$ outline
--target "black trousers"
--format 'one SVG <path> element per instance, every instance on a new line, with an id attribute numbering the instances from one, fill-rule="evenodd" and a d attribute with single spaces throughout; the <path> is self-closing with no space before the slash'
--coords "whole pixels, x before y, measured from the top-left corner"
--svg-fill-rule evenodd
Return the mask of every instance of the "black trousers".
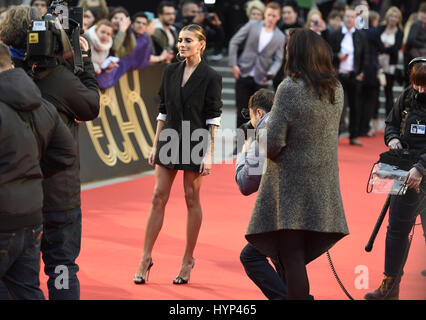
<path id="1" fill-rule="evenodd" d="M 384 89 L 385 93 L 386 101 L 385 107 L 386 105 L 386 118 L 392 110 L 394 105 L 393 87 L 394 83 L 395 76 L 390 74 L 385 74 L 386 80 L 386 85 Z"/>
<path id="2" fill-rule="evenodd" d="M 359 131 L 361 136 L 367 135 L 370 129 L 370 119 L 378 119 L 379 100 L 380 90 L 380 85 L 378 84 L 372 85 L 368 84 L 364 84 L 362 88 L 362 97 L 361 110 L 360 129 Z"/>
<path id="3" fill-rule="evenodd" d="M 343 87 L 345 96 L 347 100 L 349 111 L 349 131 L 350 139 L 357 138 L 360 134 L 360 130 L 361 110 L 360 106 L 361 102 L 360 100 L 362 92 L 362 83 L 356 79 L 355 74 L 353 72 L 345 74 L 339 74 L 339 79 Z M 345 112 L 342 113 L 341 127 L 345 117 Z"/>
<path id="4" fill-rule="evenodd" d="M 244 119 L 241 113 L 241 110 L 248 107 L 248 103 L 251 96 L 258 90 L 262 88 L 267 88 L 267 86 L 258 84 L 254 81 L 253 77 L 246 77 L 244 78 L 240 77 L 236 82 L 235 88 L 236 96 L 237 121 L 237 129 L 244 123 L 248 121 L 248 119 Z"/>
<path id="5" fill-rule="evenodd" d="M 285 283 L 286 281 L 285 276 L 285 272 L 280 262 L 275 259 L 270 259 L 275 266 L 275 270 L 268 261 L 266 256 L 261 253 L 251 245 L 247 244 L 242 251 L 240 255 L 240 260 L 248 276 L 261 290 L 266 297 L 271 300 L 287 300 L 287 291 Z"/>
<path id="6" fill-rule="evenodd" d="M 419 214 L 425 214 L 426 197 L 424 193 L 426 188 L 426 183 L 421 183 L 421 193 L 417 194 L 413 189 L 409 189 L 405 195 L 391 196 L 391 200 L 389 210 L 389 222 L 386 233 L 385 260 L 385 272 L 386 276 L 397 277 L 401 269 L 402 272 L 406 262 L 406 253 L 409 240 L 409 235 L 418 215 Z"/>

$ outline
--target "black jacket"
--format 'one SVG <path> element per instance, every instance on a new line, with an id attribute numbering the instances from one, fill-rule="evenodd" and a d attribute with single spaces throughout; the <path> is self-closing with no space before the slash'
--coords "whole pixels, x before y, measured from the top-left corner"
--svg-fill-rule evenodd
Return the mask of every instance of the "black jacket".
<path id="1" fill-rule="evenodd" d="M 424 115 L 422 119 L 426 119 L 426 94 L 423 94 L 423 101 L 420 101 L 418 94 L 419 93 L 410 86 L 403 91 L 403 92 L 399 97 L 392 110 L 389 114 L 386 120 L 386 125 L 384 138 L 385 140 L 385 144 L 388 145 L 391 140 L 395 138 L 399 139 L 403 144 L 404 147 L 412 150 L 421 151 L 419 157 L 418 161 L 414 166 L 424 175 L 426 175 L 426 135 L 416 135 L 415 139 L 411 139 L 410 134 L 406 132 L 409 131 L 409 123 L 406 123 L 404 132 L 403 133 L 401 127 L 403 116 L 403 111 L 412 112 L 414 111 Z M 423 121 L 422 125 L 426 125 L 426 121 Z"/>
<path id="2" fill-rule="evenodd" d="M 41 79 L 35 79 L 35 82 L 39 88 L 43 97 L 55 106 L 62 119 L 71 132 L 77 144 L 77 150 L 78 152 L 79 128 L 79 124 L 75 120 L 84 121 L 89 121 L 95 119 L 98 115 L 100 107 L 98 85 L 92 63 L 90 58 L 84 58 L 84 71 L 77 76 L 62 64 L 51 70 L 49 74 Z M 77 160 L 72 167 L 66 169 L 43 181 L 44 197 L 44 201 L 43 212 L 54 212 L 70 210 L 80 206 L 81 202 L 80 195 L 80 166 L 79 155 L 77 155 Z M 22 61 L 19 65 L 23 66 Z"/>
<path id="3" fill-rule="evenodd" d="M 411 49 L 416 48 L 422 49 L 426 48 L 426 27 L 425 29 L 419 21 L 418 21 L 411 26 L 406 42 L 405 48 L 408 53 Z"/>
<path id="4" fill-rule="evenodd" d="M 85 59 L 84 70 L 78 77 L 64 66 L 60 65 L 46 77 L 36 82 L 44 98 L 51 102 L 56 108 L 67 126 L 70 129 L 78 148 L 79 134 L 79 125 L 77 121 L 88 121 L 93 120 L 98 117 L 100 105 L 98 85 L 92 63 L 90 59 Z M 80 180 L 80 160 L 78 155 L 77 160 L 71 168 L 60 172 L 53 176 L 43 181 L 44 195 L 44 204 L 43 211 L 45 212 L 69 210 L 81 206 L 80 191 L 81 191 Z"/>
<path id="5" fill-rule="evenodd" d="M 386 48 L 385 47 L 381 40 L 380 41 L 380 52 L 382 53 L 386 53 L 390 55 L 390 62 L 388 62 L 392 65 L 396 65 L 398 62 L 398 58 L 399 50 L 401 49 L 404 35 L 402 30 L 398 28 L 398 29 L 395 36 L 395 43 L 393 46 Z M 387 26 L 381 26 L 377 28 L 379 36 L 380 37 L 385 30 Z"/>
<path id="6" fill-rule="evenodd" d="M 365 34 L 361 30 L 357 30 L 353 33 L 354 55 L 354 73 L 357 75 L 367 72 L 369 60 L 368 41 Z M 342 32 L 342 27 L 337 30 L 333 31 L 329 33 L 328 38 L 331 47 L 333 52 L 333 64 L 336 69 L 339 70 L 340 61 L 339 60 L 338 55 L 341 49 L 341 43 L 345 35 Z"/>
<path id="7" fill-rule="evenodd" d="M 367 70 L 365 74 L 363 85 L 376 86 L 380 85 L 377 76 L 377 72 L 380 67 L 378 60 L 378 55 L 380 50 L 383 46 L 380 40 L 380 36 L 377 29 L 373 27 L 368 28 L 363 30 L 367 38 L 368 42 L 368 49 L 369 51 L 368 60 L 369 58 Z"/>
<path id="8" fill-rule="evenodd" d="M 185 66 L 185 62 L 175 63 L 168 65 L 164 72 L 162 83 L 160 90 L 160 113 L 168 115 L 164 125 L 164 129 L 172 129 L 179 134 L 179 146 L 182 147 L 183 138 L 182 137 L 182 121 L 189 121 L 190 125 L 190 134 L 199 129 L 207 129 L 206 120 L 221 117 L 222 109 L 221 93 L 222 89 L 222 79 L 220 75 L 203 60 L 194 71 L 183 88 L 181 88 L 182 79 Z M 157 147 L 157 153 L 155 162 L 172 169 L 199 171 L 199 164 L 192 162 L 186 164 L 180 163 L 176 165 L 162 163 L 159 158 L 159 154 L 162 146 L 167 143 L 164 141 L 159 141 Z M 190 144 L 190 151 L 200 142 L 198 141 L 188 141 Z"/>
<path id="9" fill-rule="evenodd" d="M 42 210 L 43 194 L 42 183 L 43 175 L 48 176 L 66 168 L 75 163 L 77 151 L 76 146 L 71 134 L 60 118 L 55 108 L 48 102 L 42 100 L 41 94 L 38 88 L 22 69 L 7 70 L 0 73 L 0 231 L 11 231 L 42 224 Z M 40 157 L 43 162 L 40 167 Z"/>

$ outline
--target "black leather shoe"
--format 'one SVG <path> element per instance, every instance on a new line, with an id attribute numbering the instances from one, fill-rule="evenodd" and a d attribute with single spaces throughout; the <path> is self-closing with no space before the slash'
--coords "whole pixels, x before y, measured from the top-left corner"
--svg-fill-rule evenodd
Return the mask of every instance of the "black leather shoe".
<path id="1" fill-rule="evenodd" d="M 351 140 L 350 138 L 350 145 L 361 146 L 363 145 L 360 140 L 356 138 L 352 138 Z"/>

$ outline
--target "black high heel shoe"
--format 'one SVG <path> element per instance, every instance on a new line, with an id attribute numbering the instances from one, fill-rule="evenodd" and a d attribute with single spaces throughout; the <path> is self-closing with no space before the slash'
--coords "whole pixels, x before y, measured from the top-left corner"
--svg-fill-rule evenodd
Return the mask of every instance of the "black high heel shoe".
<path id="1" fill-rule="evenodd" d="M 187 284 L 189 280 L 189 276 L 188 279 L 185 279 L 180 276 L 178 276 L 173 280 L 173 284 L 179 285 L 186 284 Z M 192 258 L 193 262 L 192 263 L 191 269 L 193 269 L 195 264 L 195 260 L 196 259 Z"/>
<path id="2" fill-rule="evenodd" d="M 151 257 L 150 263 L 146 271 L 146 278 L 140 275 L 135 275 L 133 280 L 135 284 L 145 284 L 148 280 L 149 275 L 152 265 L 153 267 L 153 262 Z"/>

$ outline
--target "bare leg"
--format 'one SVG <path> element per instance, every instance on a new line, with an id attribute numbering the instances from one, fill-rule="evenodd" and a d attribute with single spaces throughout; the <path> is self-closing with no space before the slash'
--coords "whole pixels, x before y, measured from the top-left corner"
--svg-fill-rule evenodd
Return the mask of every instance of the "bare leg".
<path id="1" fill-rule="evenodd" d="M 202 218 L 202 211 L 200 201 L 200 190 L 202 181 L 202 177 L 198 172 L 186 171 L 184 173 L 184 182 L 185 198 L 188 212 L 187 225 L 187 239 L 185 251 L 182 262 L 181 270 L 178 276 L 188 281 L 193 265 L 193 255 L 201 226 Z"/>
<path id="2" fill-rule="evenodd" d="M 177 173 L 177 170 L 172 170 L 156 164 L 155 171 L 155 185 L 150 212 L 145 233 L 144 251 L 142 257 L 138 270 L 136 274 L 144 277 L 151 260 L 153 247 L 163 224 L 166 203 L 167 203 L 172 185 Z"/>

